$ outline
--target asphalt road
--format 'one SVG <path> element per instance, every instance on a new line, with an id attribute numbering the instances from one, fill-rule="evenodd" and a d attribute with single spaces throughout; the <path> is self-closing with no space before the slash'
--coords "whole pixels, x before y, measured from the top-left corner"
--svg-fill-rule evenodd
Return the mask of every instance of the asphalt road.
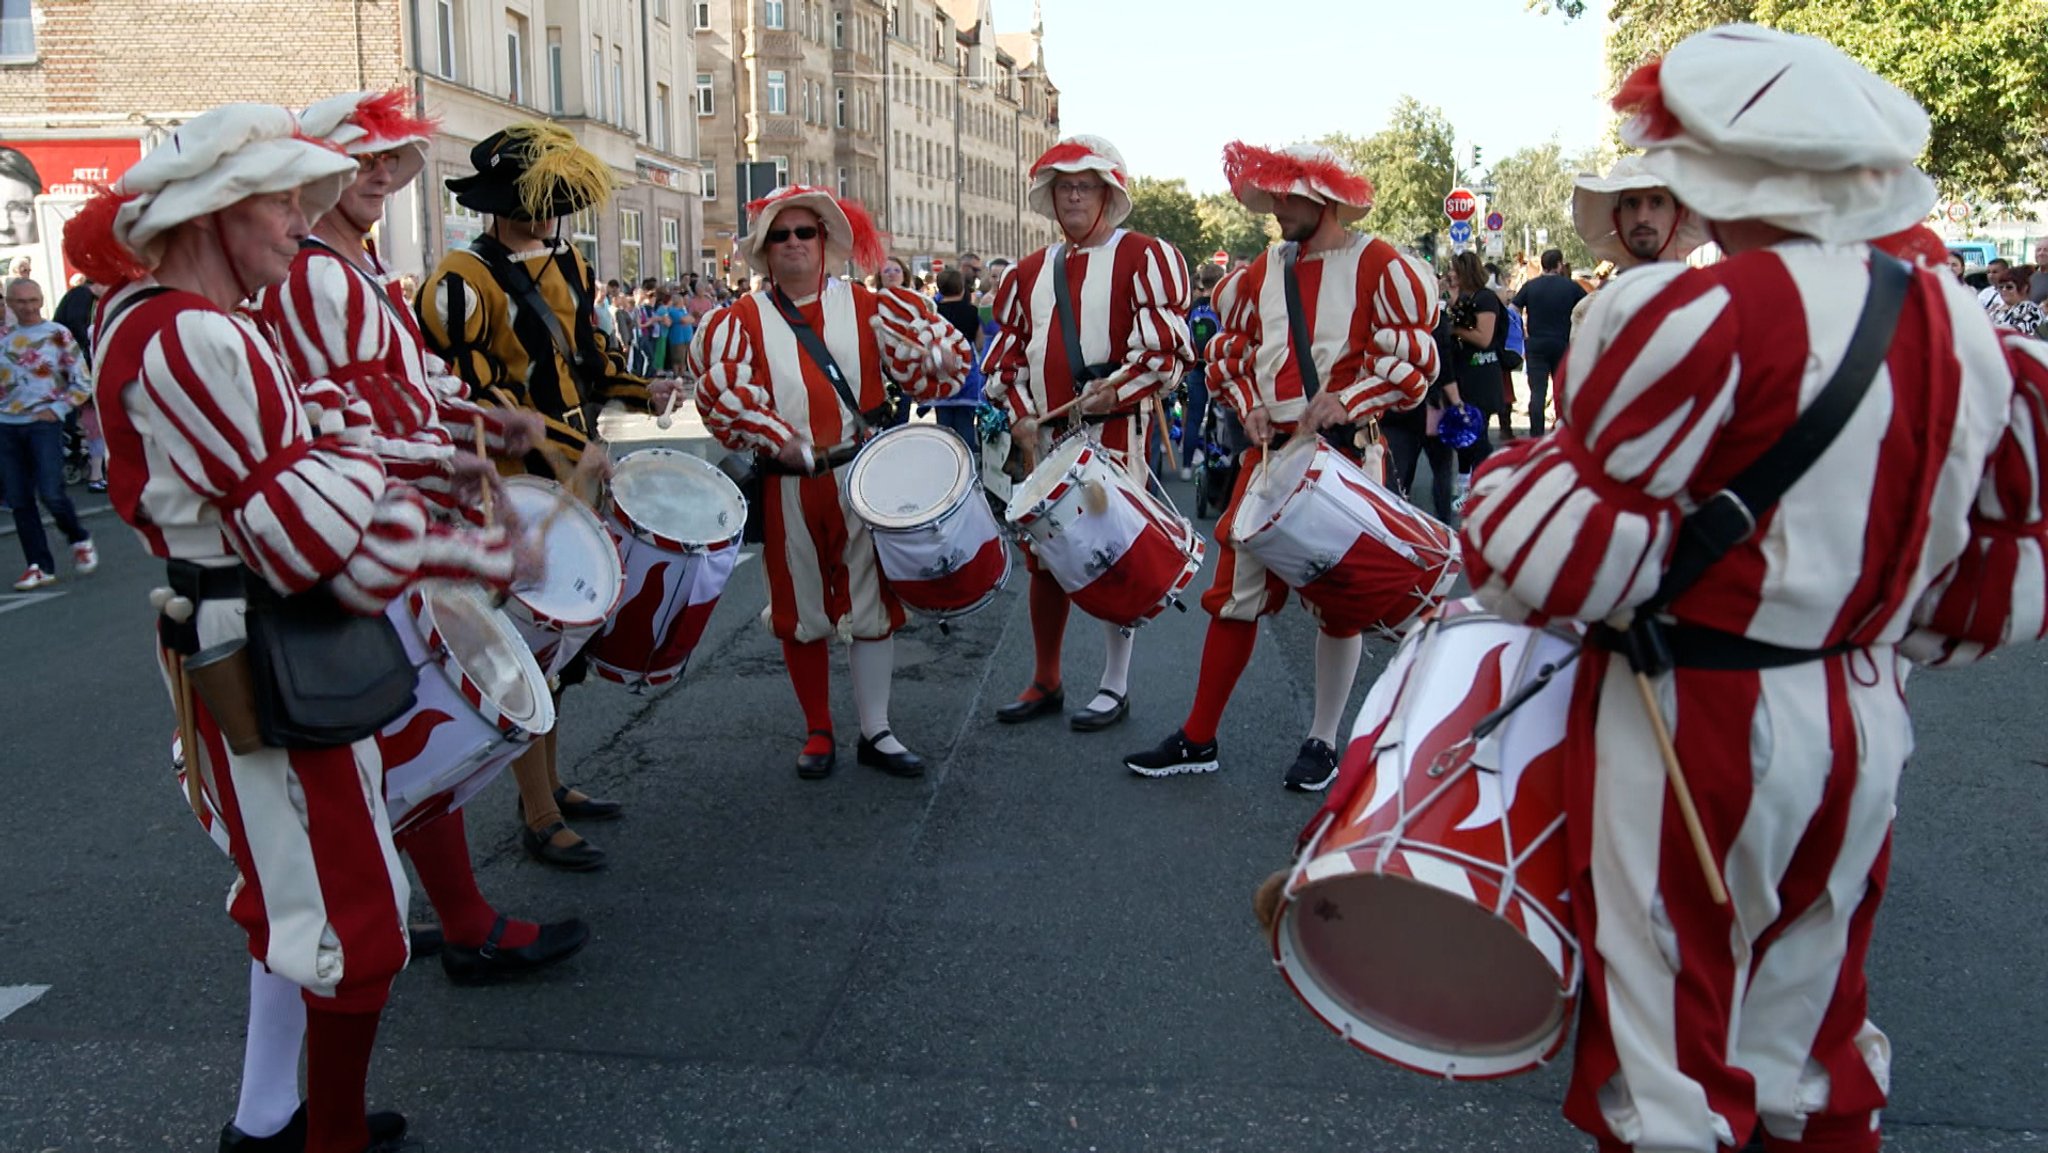
<path id="1" fill-rule="evenodd" d="M 1203 779 L 1138 780 L 1118 760 L 1176 726 L 1191 695 L 1204 618 L 1170 613 L 1140 634 L 1133 717 L 1113 732 L 1083 737 L 1050 720 L 1011 729 L 989 715 L 1028 679 L 1030 642 L 1021 582 L 948 636 L 924 623 L 900 639 L 896 731 L 933 763 L 924 781 L 899 781 L 851 764 L 853 714 L 841 658 L 834 669 L 843 767 L 825 783 L 799 782 L 790 767 L 804 728 L 767 629 L 758 562 L 737 572 L 685 681 L 642 697 L 602 684 L 571 692 L 563 732 L 565 775 L 630 805 L 623 822 L 585 829 L 613 856 L 608 872 L 567 876 L 526 861 L 516 846 L 511 782 L 492 784 L 467 814 L 483 890 L 504 909 L 533 917 L 585 916 L 596 936 L 584 954 L 528 984 L 457 990 L 426 961 L 399 980 L 372 1075 L 373 1103 L 409 1113 L 422 1146 L 437 1153 L 495 1150 L 1582 1150 L 1591 1146 L 1558 1118 L 1562 1069 L 1486 1085 L 1438 1083 L 1352 1053 L 1305 1011 L 1275 973 L 1248 909 L 1251 890 L 1286 854 L 1314 802 L 1278 786 L 1310 713 L 1312 623 L 1293 609 L 1270 624 L 1221 732 L 1225 769 Z M 18 802 L 0 861 L 0 1151 L 210 1149 L 235 1100 L 247 959 L 222 906 L 230 869 L 183 808 L 165 761 L 172 713 L 147 656 L 151 565 L 126 529 L 100 515 L 102 569 L 37 599 L 0 596 L 7 734 L 0 759 Z M 1913 681 L 1920 746 L 1903 788 L 1892 882 L 1871 963 L 1874 1012 L 1895 1045 L 1888 1148 L 1915 1153 L 2048 1149 L 2048 928 L 2039 894 L 2048 890 L 2048 745 L 2041 716 L 2048 648 Z M 1070 629 L 1067 674 L 1078 691 L 1099 669 L 1100 631 L 1079 617 Z M 1359 696 L 1390 650 L 1370 645 Z"/>

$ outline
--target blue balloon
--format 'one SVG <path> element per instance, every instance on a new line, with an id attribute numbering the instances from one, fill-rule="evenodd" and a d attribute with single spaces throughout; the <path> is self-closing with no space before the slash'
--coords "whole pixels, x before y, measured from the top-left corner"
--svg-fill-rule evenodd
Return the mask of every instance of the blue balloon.
<path id="1" fill-rule="evenodd" d="M 1460 404 L 1447 407 L 1438 425 L 1438 436 L 1451 447 L 1462 449 L 1478 443 L 1485 433 L 1486 413 L 1469 405 Z"/>

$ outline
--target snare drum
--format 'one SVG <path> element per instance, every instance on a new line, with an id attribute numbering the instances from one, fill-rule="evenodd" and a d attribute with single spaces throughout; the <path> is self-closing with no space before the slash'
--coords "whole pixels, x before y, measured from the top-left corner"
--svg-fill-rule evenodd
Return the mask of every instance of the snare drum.
<path id="1" fill-rule="evenodd" d="M 929 425 L 909 424 L 881 433 L 860 450 L 846 477 L 849 504 L 870 529 L 881 570 L 899 599 L 908 607 L 943 619 L 966 615 L 988 604 L 1007 582 L 1011 556 L 977 480 L 978 462 L 972 460 L 959 436 L 947 429 Z"/>
<path id="2" fill-rule="evenodd" d="M 1174 603 L 1199 572 L 1206 544 L 1187 519 L 1135 483 L 1109 461 L 1100 445 L 1078 434 L 1064 441 L 1031 473 L 1013 495 L 1005 515 L 1038 560 L 1083 611 L 1115 625 L 1130 627 L 1146 622 Z"/>
<path id="3" fill-rule="evenodd" d="M 410 660 L 419 670 L 415 706 L 375 736 L 384 763 L 387 812 L 395 835 L 460 806 L 556 722 L 547 678 L 514 621 L 492 607 L 473 587 L 427 581 L 388 609 Z"/>
<path id="4" fill-rule="evenodd" d="M 1234 515 L 1233 540 L 1318 610 L 1323 623 L 1339 631 L 1368 628 L 1398 635 L 1447 596 L 1463 568 L 1459 548 L 1451 530 L 1374 481 L 1356 464 L 1318 438 L 1303 437 L 1271 457 L 1247 487 Z"/>
<path id="5" fill-rule="evenodd" d="M 515 585 L 506 609 L 545 673 L 551 677 L 559 673 L 596 634 L 617 605 L 625 584 L 619 554 L 603 524 L 593 512 L 553 481 L 531 476 L 514 476 L 503 479 L 507 498 L 528 531 L 540 531 L 546 559 L 545 575 L 537 586 Z"/>
<path id="6" fill-rule="evenodd" d="M 1503 1077 L 1531 1070 L 1553 1057 L 1565 1040 L 1581 977 L 1580 953 L 1569 915 L 1562 761 L 1574 666 L 1561 670 L 1480 740 L 1473 740 L 1474 724 L 1576 652 L 1576 635 L 1509 624 L 1468 600 L 1453 602 L 1407 637 L 1367 697 L 1346 753 L 1345 776 L 1366 775 L 1299 857 L 1273 931 L 1274 956 L 1288 983 L 1315 1014 L 1356 1047 L 1418 1072 L 1458 1079 Z"/>
<path id="7" fill-rule="evenodd" d="M 629 454 L 616 463 L 602 513 L 625 570 L 626 596 L 589 648 L 591 668 L 601 677 L 637 688 L 666 684 L 681 675 L 738 560 L 748 507 L 738 488 L 718 469 L 693 454 L 654 447 Z"/>

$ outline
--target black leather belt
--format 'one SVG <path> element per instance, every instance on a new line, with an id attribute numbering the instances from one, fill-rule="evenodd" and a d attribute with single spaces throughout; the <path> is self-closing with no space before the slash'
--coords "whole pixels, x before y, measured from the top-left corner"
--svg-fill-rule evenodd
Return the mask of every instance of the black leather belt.
<path id="1" fill-rule="evenodd" d="M 174 593 L 193 601 L 245 599 L 247 595 L 247 580 L 254 575 L 245 564 L 239 563 L 223 566 L 205 566 L 181 559 L 172 558 L 165 561 L 167 581 Z"/>
<path id="2" fill-rule="evenodd" d="M 1752 671 L 1787 667 L 1822 660 L 1853 651 L 1861 646 L 1842 644 L 1819 649 L 1801 649 L 1785 647 L 1702 626 L 1680 623 L 1662 623 L 1657 630 L 1670 666 L 1710 671 Z M 1626 655 L 1630 644 L 1630 635 L 1598 623 L 1588 630 L 1588 641 L 1605 650 Z"/>
<path id="3" fill-rule="evenodd" d="M 832 448 L 821 453 L 813 452 L 814 466 L 811 470 L 793 469 L 788 467 L 773 455 L 761 454 L 760 465 L 764 474 L 773 475 L 813 477 L 824 475 L 851 462 L 866 442 L 857 442 Z"/>

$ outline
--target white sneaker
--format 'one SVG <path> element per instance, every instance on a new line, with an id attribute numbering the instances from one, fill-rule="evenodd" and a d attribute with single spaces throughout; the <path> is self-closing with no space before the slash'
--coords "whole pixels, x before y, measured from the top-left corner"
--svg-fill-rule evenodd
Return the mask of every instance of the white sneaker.
<path id="1" fill-rule="evenodd" d="M 1179 471 L 1179 479 L 1184 482 L 1193 480 L 1193 469 L 1190 467 L 1182 467 Z"/>
<path id="2" fill-rule="evenodd" d="M 89 539 L 85 541 L 74 543 L 71 547 L 72 560 L 76 571 L 81 574 L 90 574 L 95 571 L 99 562 L 95 544 Z"/>
<path id="3" fill-rule="evenodd" d="M 17 591 L 30 591 L 55 582 L 58 578 L 53 574 L 44 573 L 38 566 L 31 565 L 12 586 Z"/>

